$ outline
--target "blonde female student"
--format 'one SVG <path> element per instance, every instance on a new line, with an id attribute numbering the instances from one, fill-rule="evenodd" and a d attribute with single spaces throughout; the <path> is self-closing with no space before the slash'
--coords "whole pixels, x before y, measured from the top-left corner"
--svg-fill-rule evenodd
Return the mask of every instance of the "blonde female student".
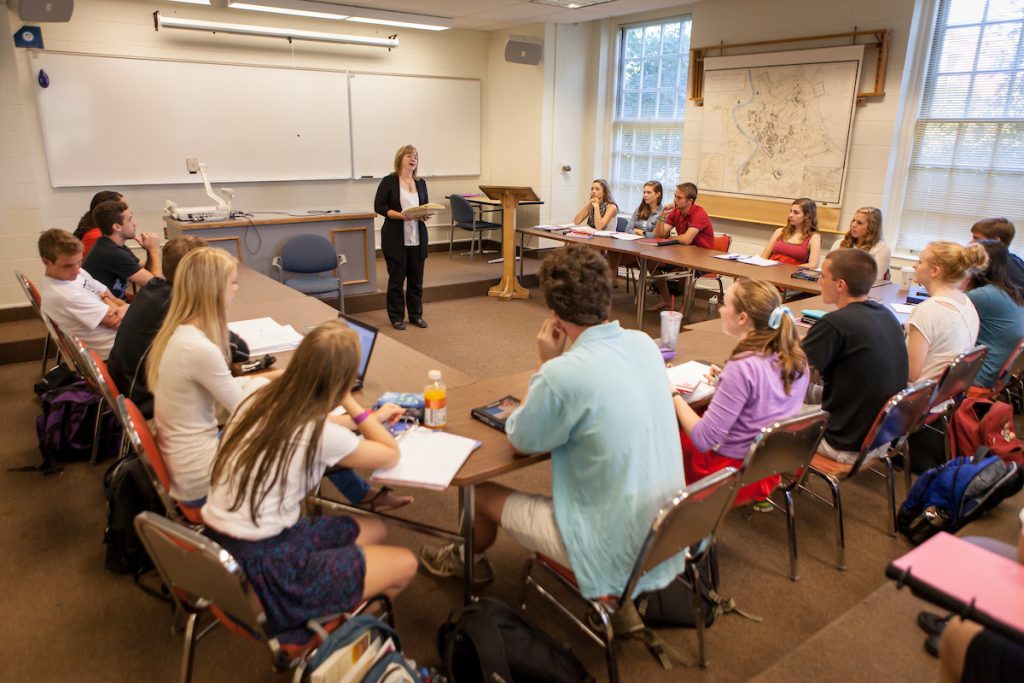
<path id="1" fill-rule="evenodd" d="M 856 248 L 866 251 L 875 259 L 878 269 L 878 283 L 889 279 L 889 269 L 891 257 L 891 250 L 888 244 L 881 238 L 882 214 L 880 210 L 874 207 L 862 207 L 857 209 L 851 220 L 849 229 L 842 239 L 834 240 L 829 252 L 844 248 Z"/>
<path id="2" fill-rule="evenodd" d="M 723 331 L 739 341 L 717 379 L 717 388 L 710 404 L 702 416 L 697 414 L 676 391 L 673 398 L 680 426 L 686 482 L 693 482 L 728 466 L 740 467 L 752 443 L 762 428 L 799 412 L 809 381 L 808 360 L 800 346 L 795 324 L 777 289 L 765 282 L 743 278 L 736 281 L 726 290 L 724 303 L 719 310 Z M 776 476 L 746 486 L 737 494 L 736 505 L 752 500 L 763 501 L 780 482 Z M 770 510 L 771 506 L 764 502 L 756 508 Z"/>
<path id="3" fill-rule="evenodd" d="M 913 309 L 906 323 L 910 382 L 938 377 L 952 358 L 974 347 L 979 334 L 980 322 L 977 312 L 970 298 L 961 291 L 965 279 L 984 270 L 988 264 L 988 257 L 984 247 L 974 242 L 966 247 L 952 242 L 938 241 L 929 244 L 921 254 L 915 269 L 915 281 L 927 289 L 929 297 Z"/>
<path id="4" fill-rule="evenodd" d="M 400 453 L 394 438 L 371 411 L 363 408 L 351 394 L 361 353 L 357 335 L 345 324 L 334 319 L 318 326 L 303 339 L 282 376 L 244 399 L 227 423 L 213 468 L 211 491 L 202 511 L 207 534 L 230 552 L 243 568 L 267 612 L 271 632 L 295 635 L 296 641 L 309 638 L 304 629 L 307 619 L 351 610 L 367 597 L 382 593 L 393 599 L 411 580 L 417 571 L 416 557 L 407 549 L 381 545 L 387 530 L 380 520 L 339 516 L 300 518 L 301 503 L 328 469 L 340 463 L 347 467 L 382 468 L 396 464 Z M 339 404 L 353 417 L 358 435 L 330 414 Z"/>
<path id="5" fill-rule="evenodd" d="M 786 225 L 776 230 L 761 253 L 761 257 L 793 265 L 807 264 L 811 267 L 817 267 L 820 255 L 821 237 L 818 231 L 817 212 L 816 202 L 808 198 L 798 198 L 792 203 Z"/>

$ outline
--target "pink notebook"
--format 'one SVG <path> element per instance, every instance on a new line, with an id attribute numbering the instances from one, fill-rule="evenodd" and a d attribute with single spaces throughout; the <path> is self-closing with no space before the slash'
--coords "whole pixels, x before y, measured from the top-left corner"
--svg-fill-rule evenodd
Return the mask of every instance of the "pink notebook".
<path id="1" fill-rule="evenodd" d="M 945 532 L 941 532 L 918 547 L 890 563 L 886 571 L 887 576 L 911 587 L 915 594 L 931 602 L 968 617 L 1018 640 L 1024 641 L 1024 565 L 983 549 Z"/>

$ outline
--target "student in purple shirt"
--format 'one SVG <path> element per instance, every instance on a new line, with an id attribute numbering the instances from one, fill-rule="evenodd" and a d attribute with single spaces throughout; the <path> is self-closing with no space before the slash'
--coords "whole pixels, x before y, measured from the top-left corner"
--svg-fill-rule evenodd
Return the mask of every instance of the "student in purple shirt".
<path id="1" fill-rule="evenodd" d="M 707 409 L 701 417 L 676 392 L 673 398 L 679 423 L 686 481 L 693 482 L 728 466 L 739 467 L 750 446 L 762 428 L 799 412 L 809 380 L 807 357 L 801 349 L 794 322 L 777 289 L 765 282 L 743 278 L 728 287 L 720 313 L 723 332 L 740 340 L 717 378 L 717 389 Z M 736 505 L 752 500 L 763 501 L 780 482 L 777 475 L 744 487 L 737 496 Z"/>

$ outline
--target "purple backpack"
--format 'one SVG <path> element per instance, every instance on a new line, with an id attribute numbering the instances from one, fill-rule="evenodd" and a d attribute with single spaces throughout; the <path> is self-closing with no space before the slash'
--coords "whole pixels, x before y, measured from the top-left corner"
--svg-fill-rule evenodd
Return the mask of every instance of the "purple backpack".
<path id="1" fill-rule="evenodd" d="M 42 406 L 42 414 L 37 417 L 37 435 L 43 463 L 40 469 L 46 474 L 59 472 L 66 462 L 88 460 L 91 455 L 96 416 L 102 405 L 102 398 L 89 387 L 83 379 L 76 378 L 68 383 L 43 390 L 39 395 Z M 120 429 L 113 415 L 109 413 L 104 416 L 104 423 L 101 427 L 98 459 L 102 459 L 119 451 Z"/>

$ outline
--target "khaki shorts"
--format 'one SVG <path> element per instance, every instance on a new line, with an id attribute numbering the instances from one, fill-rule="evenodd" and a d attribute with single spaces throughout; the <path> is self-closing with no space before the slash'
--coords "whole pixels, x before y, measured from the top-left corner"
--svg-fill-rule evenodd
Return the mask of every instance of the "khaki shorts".
<path id="1" fill-rule="evenodd" d="M 545 555 L 566 567 L 571 568 L 569 557 L 556 522 L 552 499 L 545 496 L 516 492 L 510 495 L 503 508 L 501 519 L 501 527 L 519 543 L 529 549 Z"/>

